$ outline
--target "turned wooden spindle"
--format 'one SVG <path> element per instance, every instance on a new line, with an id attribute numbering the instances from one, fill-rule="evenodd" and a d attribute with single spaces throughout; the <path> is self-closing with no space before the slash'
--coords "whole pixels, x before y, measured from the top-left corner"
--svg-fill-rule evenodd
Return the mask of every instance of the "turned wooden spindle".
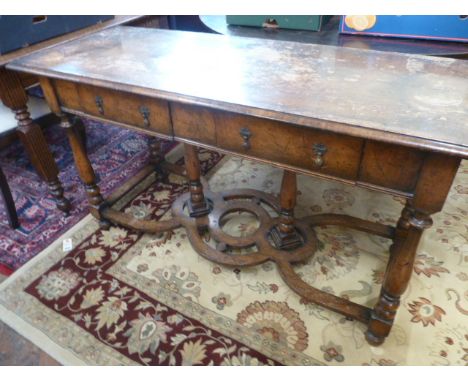
<path id="1" fill-rule="evenodd" d="M 159 138 L 155 138 L 151 137 L 149 142 L 150 156 L 150 162 L 154 168 L 154 170 L 159 180 L 164 181 L 168 179 L 169 173 L 163 165 L 164 161 L 164 156 L 162 153 L 162 142 Z"/>
<path id="2" fill-rule="evenodd" d="M 63 212 L 68 213 L 71 207 L 70 202 L 64 196 L 63 188 L 58 178 L 58 168 L 50 151 L 41 129 L 31 118 L 27 105 L 28 97 L 17 73 L 7 70 L 4 68 L 0 68 L 0 98 L 3 103 L 14 112 L 17 123 L 17 127 L 16 131 L 34 167 L 42 179 L 47 182 L 49 192 L 55 200 L 57 208 Z"/>
<path id="3" fill-rule="evenodd" d="M 92 214 L 99 219 L 99 208 L 104 204 L 104 199 L 101 194 L 99 187 L 96 183 L 96 176 L 88 157 L 79 133 L 66 114 L 62 114 L 60 117 L 61 119 L 60 126 L 65 129 L 71 146 L 76 166 L 81 179 L 85 186 L 86 191 Z"/>
<path id="4" fill-rule="evenodd" d="M 279 224 L 272 229 L 271 233 L 271 237 L 276 247 L 285 250 L 290 250 L 298 247 L 303 244 L 303 240 L 294 225 L 294 209 L 296 204 L 297 184 L 296 174 L 286 170 L 283 173 L 280 196 L 280 206 L 281 208 L 279 220 Z"/>
<path id="5" fill-rule="evenodd" d="M 390 251 L 390 257 L 379 299 L 371 314 L 371 318 L 366 334 L 366 338 L 371 345 L 380 345 L 388 335 L 393 324 L 398 309 L 400 304 L 400 296 L 405 292 L 413 271 L 414 262 L 417 249 L 419 242 L 424 230 L 428 228 L 432 225 L 432 219 L 426 214 L 416 211 L 408 206 L 406 206 L 403 211 L 396 228 L 394 241 Z"/>
<path id="6" fill-rule="evenodd" d="M 65 130 L 73 153 L 75 164 L 81 180 L 84 184 L 89 204 L 89 208 L 92 215 L 99 219 L 101 228 L 107 229 L 111 224 L 101 216 L 101 211 L 106 205 L 103 196 L 101 195 L 96 176 L 86 151 L 86 138 L 84 132 L 84 127 L 79 121 L 78 125 L 75 120 L 70 118 L 61 108 L 54 87 L 49 79 L 40 77 L 41 86 L 50 108 L 60 119 L 60 126 Z"/>
<path id="7" fill-rule="evenodd" d="M 407 203 L 402 212 L 396 228 L 390 252 L 390 256 L 378 301 L 372 311 L 366 334 L 367 341 L 372 345 L 381 345 L 390 332 L 400 304 L 400 297 L 406 290 L 412 274 L 417 250 L 423 231 L 432 225 L 431 214 L 441 211 L 460 163 L 460 159 L 456 157 L 450 157 L 438 154 L 429 154 L 426 158 L 417 182 L 414 195 Z"/>
<path id="8" fill-rule="evenodd" d="M 185 164 L 188 180 L 189 178 L 189 185 L 190 199 L 188 205 L 189 213 L 191 217 L 198 217 L 206 215 L 210 212 L 209 204 L 204 195 L 203 191 L 203 187 L 200 181 L 200 176 L 201 174 L 199 161 L 196 147 L 188 144 L 184 144 L 185 153 L 184 154 Z"/>

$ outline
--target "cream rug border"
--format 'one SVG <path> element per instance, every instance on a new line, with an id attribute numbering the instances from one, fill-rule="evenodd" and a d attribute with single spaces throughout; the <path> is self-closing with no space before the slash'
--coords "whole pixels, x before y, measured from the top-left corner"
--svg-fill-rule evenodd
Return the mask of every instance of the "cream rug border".
<path id="1" fill-rule="evenodd" d="M 43 332 L 3 306 L 1 299 L 0 302 L 0 318 L 2 321 L 60 363 L 66 365 L 86 365 L 86 363 L 72 352 L 64 348 L 59 345 Z M 93 222 L 94 218 L 89 214 L 56 240 L 47 248 L 42 251 L 36 256 L 15 272 L 0 284 L 0 294 L 17 281 L 26 273 L 38 266 L 37 270 L 46 270 L 54 260 L 58 260 L 66 255 L 66 253 L 59 254 L 56 250 L 62 243 L 64 239 L 73 237 L 73 233 L 79 230 L 88 224 Z M 50 255 L 49 262 L 44 260 Z"/>

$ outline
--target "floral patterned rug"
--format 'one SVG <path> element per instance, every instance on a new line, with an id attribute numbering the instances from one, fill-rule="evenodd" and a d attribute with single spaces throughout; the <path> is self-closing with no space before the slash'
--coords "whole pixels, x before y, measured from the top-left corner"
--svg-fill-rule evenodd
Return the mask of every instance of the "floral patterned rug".
<path id="1" fill-rule="evenodd" d="M 283 283 L 273 262 L 249 268 L 231 268 L 214 264 L 197 255 L 190 245 L 182 228 L 162 237 L 134 232 L 116 227 L 103 231 L 89 215 L 51 246 L 0 285 L 0 318 L 61 362 L 67 364 L 214 365 L 468 365 L 468 246 L 467 241 L 468 163 L 464 161 L 443 212 L 434 216 L 434 226 L 426 232 L 418 250 L 413 277 L 405 294 L 393 329 L 385 344 L 379 347 L 369 347 L 364 338 L 364 325 L 302 300 Z M 321 248 L 309 262 L 296 267 L 302 278 L 320 288 L 369 306 L 375 304 L 388 256 L 389 241 L 346 229 L 329 227 L 317 230 Z M 299 176 L 299 200 L 296 214 L 300 216 L 323 212 L 340 212 L 387 223 L 396 221 L 403 205 L 401 199 L 328 181 Z M 226 157 L 212 169 L 207 177 L 213 190 L 250 187 L 277 194 L 281 179 L 281 170 L 238 158 Z M 155 184 L 151 176 L 114 206 L 140 217 L 149 216 L 165 219 L 172 200 L 187 188 L 183 179 L 171 174 L 168 184 Z M 247 235 L 255 229 L 256 223 L 250 215 L 239 213 L 229 218 L 223 229 L 233 235 Z M 74 250 L 62 252 L 62 238 L 73 238 Z M 205 165 L 215 160 L 213 153 L 202 151 L 200 155 Z M 180 146 L 167 156 L 173 161 L 180 160 Z"/>
<path id="2" fill-rule="evenodd" d="M 0 152 L 0 163 L 5 173 L 12 191 L 18 213 L 21 227 L 13 231 L 8 224 L 3 203 L 0 203 L 0 273 L 9 275 L 43 250 L 55 240 L 85 217 L 87 213 L 86 195 L 79 179 L 65 132 L 58 125 L 47 127 L 44 131 L 50 148 L 60 170 L 59 178 L 63 185 L 66 197 L 71 201 L 72 209 L 68 217 L 56 208 L 54 201 L 48 192 L 47 185 L 39 176 L 31 164 L 19 140 Z M 148 146 L 149 140 L 148 136 L 99 122 L 84 120 L 87 127 L 87 148 L 94 167 L 100 179 L 99 184 L 104 195 L 108 195 L 130 177 L 137 173 L 148 161 L 149 151 Z M 173 147 L 175 143 L 164 140 L 163 149 L 165 153 Z"/>

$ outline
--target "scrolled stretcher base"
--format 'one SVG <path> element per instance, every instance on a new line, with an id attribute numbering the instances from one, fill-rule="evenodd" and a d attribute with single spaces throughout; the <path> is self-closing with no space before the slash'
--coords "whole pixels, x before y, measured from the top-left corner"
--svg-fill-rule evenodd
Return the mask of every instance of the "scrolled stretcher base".
<path id="1" fill-rule="evenodd" d="M 256 190 L 246 189 L 231 190 L 226 192 L 216 193 L 210 191 L 205 181 L 201 181 L 204 185 L 204 194 L 211 206 L 205 215 L 192 217 L 189 211 L 190 193 L 184 193 L 175 200 L 171 208 L 172 217 L 167 220 L 139 220 L 129 214 L 114 210 L 108 207 L 101 211 L 102 218 L 115 224 L 141 231 L 153 233 L 162 233 L 182 227 L 187 231 L 187 237 L 197 253 L 207 259 L 216 263 L 229 266 L 254 266 L 270 260 L 275 262 L 284 281 L 291 289 L 306 300 L 322 306 L 344 315 L 349 319 L 354 319 L 367 324 L 371 321 L 373 309 L 350 301 L 315 288 L 304 281 L 293 268 L 294 263 L 304 263 L 317 253 L 318 243 L 314 227 L 335 225 L 342 226 L 392 239 L 394 234 L 394 228 L 389 226 L 339 214 L 320 214 L 294 220 L 294 227 L 302 241 L 291 249 L 282 249 L 277 247 L 272 237 L 279 223 L 280 206 L 278 200 L 271 195 Z M 259 223 L 258 228 L 251 235 L 238 237 L 229 235 L 222 228 L 223 218 L 233 212 L 247 212 L 255 216 Z M 368 330 L 366 337 L 371 345 L 381 344 L 384 339 L 378 339 Z M 216 243 L 215 247 L 204 239 L 206 232 Z"/>

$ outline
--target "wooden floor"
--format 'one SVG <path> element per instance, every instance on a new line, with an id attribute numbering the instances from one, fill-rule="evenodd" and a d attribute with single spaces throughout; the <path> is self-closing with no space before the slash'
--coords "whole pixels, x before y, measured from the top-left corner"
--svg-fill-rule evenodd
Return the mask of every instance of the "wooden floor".
<path id="1" fill-rule="evenodd" d="M 0 366 L 13 365 L 17 366 L 46 365 L 53 366 L 60 365 L 56 360 L 52 358 L 43 351 L 20 335 L 15 331 L 0 321 Z M 4 276 L 0 275 L 0 283 L 7 278 Z"/>

